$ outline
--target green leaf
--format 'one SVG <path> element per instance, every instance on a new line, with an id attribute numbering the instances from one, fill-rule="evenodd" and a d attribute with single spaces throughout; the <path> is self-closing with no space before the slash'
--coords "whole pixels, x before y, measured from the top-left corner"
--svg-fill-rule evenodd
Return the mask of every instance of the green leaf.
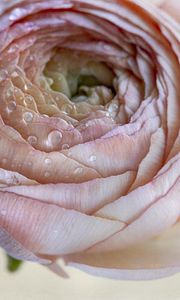
<path id="1" fill-rule="evenodd" d="M 14 272 L 18 270 L 21 266 L 22 265 L 22 261 L 16 259 L 8 255 L 7 256 L 7 268 L 9 272 Z"/>

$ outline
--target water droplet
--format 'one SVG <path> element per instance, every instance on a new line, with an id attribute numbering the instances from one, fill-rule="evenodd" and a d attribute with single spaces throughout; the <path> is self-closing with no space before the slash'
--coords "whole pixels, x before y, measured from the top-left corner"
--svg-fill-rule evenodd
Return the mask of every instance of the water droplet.
<path id="1" fill-rule="evenodd" d="M 67 114 L 71 114 L 72 110 L 73 107 L 69 104 L 65 104 L 61 106 L 61 110 L 62 112 Z"/>
<path id="2" fill-rule="evenodd" d="M 27 140 L 29 144 L 34 145 L 38 144 L 37 143 L 37 137 L 35 136 L 29 136 Z"/>
<path id="3" fill-rule="evenodd" d="M 105 116 L 109 117 L 111 115 L 109 114 L 111 113 L 107 112 L 106 111 Z"/>
<path id="4" fill-rule="evenodd" d="M 52 163 L 52 160 L 49 158 L 45 158 L 45 164 L 49 165 L 50 164 Z"/>
<path id="5" fill-rule="evenodd" d="M 31 30 L 29 29 L 33 30 L 35 26 L 36 25 L 32 22 L 28 22 L 28 30 Z M 29 43 L 32 45 L 34 43 L 35 39 L 32 37 L 31 36 L 28 40 L 28 44 Z M 33 25 L 34 25 L 34 26 L 33 27 Z"/>
<path id="6" fill-rule="evenodd" d="M 108 106 L 108 110 L 110 113 L 117 112 L 119 107 L 118 104 L 114 103 L 112 103 Z"/>
<path id="7" fill-rule="evenodd" d="M 13 89 L 11 88 L 9 88 L 6 93 L 7 97 L 11 97 L 13 94 Z"/>
<path id="8" fill-rule="evenodd" d="M 11 46 L 10 47 L 7 51 L 9 53 L 13 53 L 17 51 L 19 49 L 18 45 L 15 44 Z"/>
<path id="9" fill-rule="evenodd" d="M 7 178 L 6 181 L 7 184 L 9 185 L 13 184 L 13 178 Z"/>
<path id="10" fill-rule="evenodd" d="M 19 89 L 18 88 L 14 88 L 14 92 L 17 93 L 19 93 Z"/>
<path id="11" fill-rule="evenodd" d="M 19 180 L 15 175 L 13 179 L 13 184 L 15 185 L 19 185 L 20 181 Z"/>
<path id="12" fill-rule="evenodd" d="M 83 173 L 83 168 L 79 167 L 77 167 L 74 172 L 75 175 L 79 175 Z"/>
<path id="13" fill-rule="evenodd" d="M 1 82 L 7 79 L 8 73 L 6 70 L 1 70 L 0 73 L 0 82 Z"/>
<path id="14" fill-rule="evenodd" d="M 25 10 L 22 8 L 15 8 L 11 13 L 9 16 L 9 20 L 13 21 L 19 18 L 20 17 L 21 17 Z"/>
<path id="15" fill-rule="evenodd" d="M 28 89 L 28 87 L 26 83 L 24 86 L 24 90 L 27 91 Z"/>
<path id="16" fill-rule="evenodd" d="M 62 150 L 65 150 L 70 148 L 69 144 L 63 144 L 62 146 Z"/>
<path id="17" fill-rule="evenodd" d="M 87 122 L 83 125 L 87 128 L 90 126 L 90 122 Z"/>
<path id="18" fill-rule="evenodd" d="M 11 77 L 15 78 L 18 77 L 18 73 L 16 71 L 12 71 L 14 72 L 11 74 Z"/>
<path id="19" fill-rule="evenodd" d="M 47 77 L 46 79 L 47 83 L 51 86 L 54 82 L 52 78 Z"/>
<path id="20" fill-rule="evenodd" d="M 95 162 L 97 158 L 95 155 L 91 155 L 89 159 L 91 163 L 92 162 Z"/>
<path id="21" fill-rule="evenodd" d="M 28 163 L 27 161 L 27 165 L 30 167 L 32 167 L 33 164 L 30 160 Z"/>
<path id="22" fill-rule="evenodd" d="M 57 146 L 59 145 L 62 139 L 62 133 L 60 131 L 56 130 L 55 130 L 51 132 L 50 132 L 48 136 L 48 141 L 50 145 Z"/>
<path id="23" fill-rule="evenodd" d="M 46 119 L 50 117 L 46 114 L 42 114 L 42 116 L 40 117 L 46 118 Z"/>
<path id="24" fill-rule="evenodd" d="M 56 100 L 58 101 L 62 99 L 58 96 L 56 96 L 55 99 Z"/>
<path id="25" fill-rule="evenodd" d="M 29 58 L 30 61 L 33 61 L 34 60 L 34 56 L 32 55 L 30 55 Z"/>
<path id="26" fill-rule="evenodd" d="M 6 164 L 7 162 L 7 158 L 3 158 L 2 161 L 3 164 Z"/>
<path id="27" fill-rule="evenodd" d="M 105 43 L 103 47 L 105 51 L 111 51 L 112 49 L 112 47 L 110 45 L 106 44 Z"/>
<path id="28" fill-rule="evenodd" d="M 24 120 L 29 123 L 32 122 L 33 118 L 33 113 L 29 112 L 25 112 L 23 115 Z"/>
<path id="29" fill-rule="evenodd" d="M 46 171 L 44 174 L 44 175 L 46 178 L 50 176 L 50 172 Z"/>
<path id="30" fill-rule="evenodd" d="M 4 216 L 8 213 L 7 212 L 5 209 L 2 209 L 0 212 L 1 215 Z"/>
<path id="31" fill-rule="evenodd" d="M 14 101 L 10 101 L 7 106 L 8 110 L 11 112 L 15 110 L 16 108 L 16 102 Z"/>
<path id="32" fill-rule="evenodd" d="M 110 115 L 110 118 L 114 118 L 111 120 L 113 121 L 116 116 L 118 112 L 119 107 L 117 103 L 111 103 L 107 106 L 106 107 Z"/>
<path id="33" fill-rule="evenodd" d="M 30 95 L 26 95 L 25 98 L 26 105 L 27 104 L 31 104 L 33 102 L 34 98 Z"/>

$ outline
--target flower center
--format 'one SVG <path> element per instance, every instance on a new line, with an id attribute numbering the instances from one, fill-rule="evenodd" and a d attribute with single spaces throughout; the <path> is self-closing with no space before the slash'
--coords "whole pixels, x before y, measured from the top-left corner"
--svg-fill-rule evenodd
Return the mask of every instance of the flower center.
<path id="1" fill-rule="evenodd" d="M 114 98 L 115 93 L 113 85 L 113 81 L 115 76 L 111 68 L 102 61 L 94 61 L 94 57 L 87 56 L 79 52 L 73 52 L 69 50 L 59 50 L 55 54 L 46 65 L 44 72 L 45 78 L 48 84 L 51 89 L 57 92 L 63 93 L 65 95 L 74 103 L 86 102 L 92 105 L 105 105 Z"/>

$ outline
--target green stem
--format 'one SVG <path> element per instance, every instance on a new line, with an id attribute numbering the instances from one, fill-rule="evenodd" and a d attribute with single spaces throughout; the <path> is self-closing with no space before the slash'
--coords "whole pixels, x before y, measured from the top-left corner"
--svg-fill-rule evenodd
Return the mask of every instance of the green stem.
<path id="1" fill-rule="evenodd" d="M 7 256 L 7 268 L 9 272 L 14 272 L 18 270 L 21 266 L 22 265 L 22 261 L 16 259 L 8 255 Z"/>

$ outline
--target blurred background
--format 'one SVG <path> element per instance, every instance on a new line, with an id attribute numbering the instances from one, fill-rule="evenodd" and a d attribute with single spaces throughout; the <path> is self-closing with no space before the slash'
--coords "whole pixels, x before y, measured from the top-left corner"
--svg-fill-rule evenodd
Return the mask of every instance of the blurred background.
<path id="1" fill-rule="evenodd" d="M 69 267 L 65 269 L 71 277 L 68 279 L 62 279 L 47 269 L 46 267 L 32 263 L 25 262 L 18 272 L 14 273 L 8 273 L 6 270 L 6 259 L 3 251 L 1 249 L 0 254 L 0 300 L 180 300 L 180 274 L 168 278 L 152 281 L 119 281 L 94 277 L 75 269 Z"/>

